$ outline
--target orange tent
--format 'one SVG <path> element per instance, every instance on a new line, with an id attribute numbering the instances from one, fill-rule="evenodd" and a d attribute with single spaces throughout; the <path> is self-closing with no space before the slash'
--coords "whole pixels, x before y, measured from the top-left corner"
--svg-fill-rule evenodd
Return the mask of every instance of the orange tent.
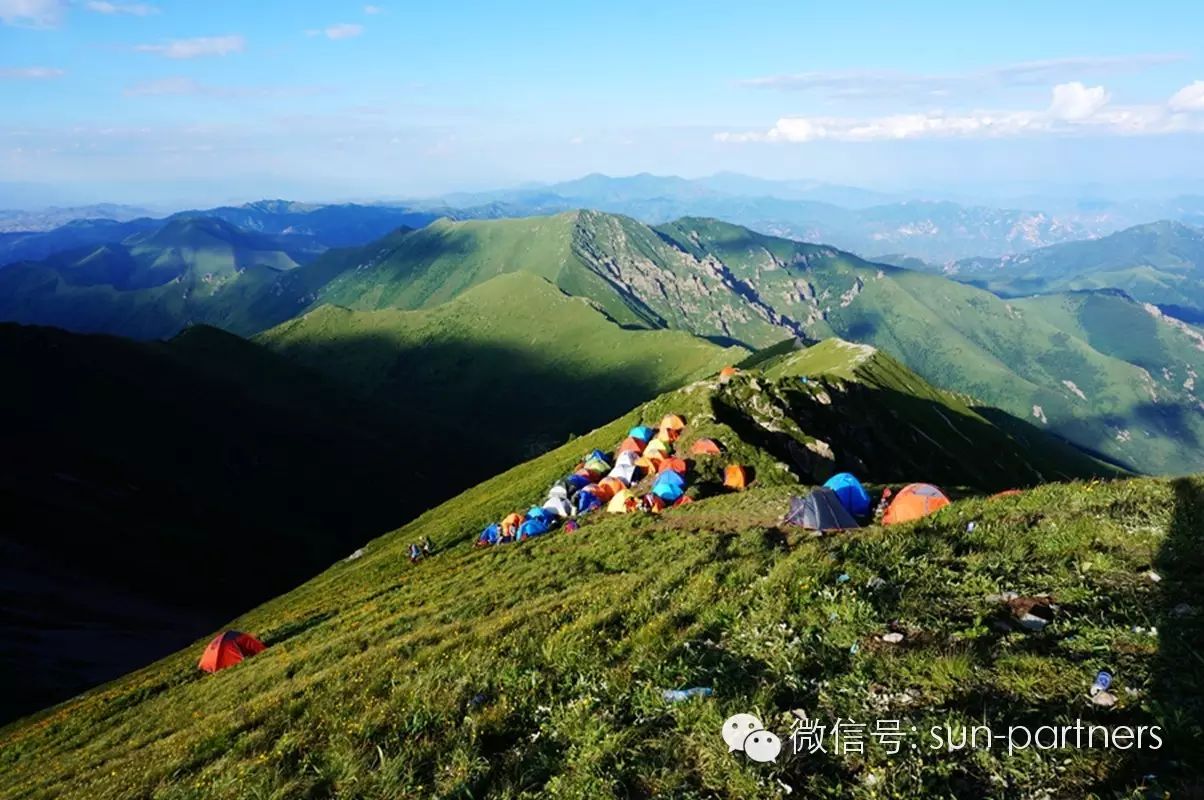
<path id="1" fill-rule="evenodd" d="M 735 367 L 730 365 L 725 367 L 720 371 L 719 375 L 721 379 L 729 378 L 734 375 L 738 374 L 739 370 Z"/>
<path id="2" fill-rule="evenodd" d="M 501 522 L 501 527 L 503 535 L 516 535 L 518 527 L 523 523 L 523 517 L 517 513 L 509 513 Z"/>
<path id="3" fill-rule="evenodd" d="M 589 487 L 590 491 L 604 503 L 610 500 L 618 491 L 613 484 L 602 485 L 602 482 Z"/>
<path id="4" fill-rule="evenodd" d="M 713 439 L 705 438 L 696 441 L 692 446 L 690 452 L 695 455 L 720 455 L 721 451 L 717 443 Z"/>
<path id="5" fill-rule="evenodd" d="M 588 469 L 581 469 L 574 471 L 576 475 L 587 478 L 592 483 L 596 482 L 603 476 L 600 472 Z"/>
<path id="6" fill-rule="evenodd" d="M 685 428 L 685 422 L 681 417 L 675 414 L 668 414 L 663 417 L 659 427 L 662 429 L 680 431 Z"/>
<path id="7" fill-rule="evenodd" d="M 675 441 L 685 427 L 685 422 L 680 416 L 673 414 L 667 414 L 662 418 L 657 435 L 658 439 L 669 442 Z"/>
<path id="8" fill-rule="evenodd" d="M 651 455 L 647 455 L 642 457 L 635 462 L 636 466 L 649 472 L 657 472 L 661 463 L 667 458 L 662 452 L 659 451 Z"/>
<path id="9" fill-rule="evenodd" d="M 897 493 L 884 514 L 881 522 L 885 525 L 896 524 L 918 519 L 933 513 L 949 504 L 948 498 L 937 488 L 928 484 L 909 484 Z"/>
<path id="10" fill-rule="evenodd" d="M 658 474 L 667 470 L 671 470 L 683 476 L 685 475 L 688 469 L 688 465 L 683 459 L 676 457 L 671 457 L 663 460 L 656 469 Z"/>
<path id="11" fill-rule="evenodd" d="M 724 475 L 724 487 L 735 490 L 743 490 L 747 485 L 747 473 L 744 467 L 740 465 L 729 465 L 725 468 Z"/>
<path id="12" fill-rule="evenodd" d="M 673 503 L 673 507 L 682 506 L 693 502 L 693 499 L 687 495 L 684 495 Z"/>
<path id="13" fill-rule="evenodd" d="M 629 450 L 641 454 L 645 447 L 645 443 L 633 437 L 629 436 L 621 443 L 616 453 L 621 453 Z"/>
<path id="14" fill-rule="evenodd" d="M 620 479 L 616 477 L 607 477 L 598 482 L 598 487 L 605 492 L 608 498 L 613 496 L 624 489 L 628 488 L 626 484 Z"/>
<path id="15" fill-rule="evenodd" d="M 209 674 L 234 665 L 266 649 L 264 644 L 252 635 L 228 629 L 214 638 L 205 649 L 198 663 L 198 668 Z"/>

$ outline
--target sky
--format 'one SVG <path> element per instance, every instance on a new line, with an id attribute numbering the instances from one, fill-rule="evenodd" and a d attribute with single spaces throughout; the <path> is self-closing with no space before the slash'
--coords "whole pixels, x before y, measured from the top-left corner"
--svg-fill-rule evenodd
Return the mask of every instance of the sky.
<path id="1" fill-rule="evenodd" d="M 802 2 L 551 1 L 430 3 L 245 0 L 0 0 L 0 207 L 99 201 L 173 205 L 283 197 L 305 200 L 394 199 L 569 179 L 593 172 L 705 175 L 728 170 L 771 178 L 803 178 L 895 191 L 924 190 L 992 194 L 1077 191 L 1095 185 L 1119 192 L 1181 192 L 1204 186 L 1204 3 L 1170 2 Z"/>

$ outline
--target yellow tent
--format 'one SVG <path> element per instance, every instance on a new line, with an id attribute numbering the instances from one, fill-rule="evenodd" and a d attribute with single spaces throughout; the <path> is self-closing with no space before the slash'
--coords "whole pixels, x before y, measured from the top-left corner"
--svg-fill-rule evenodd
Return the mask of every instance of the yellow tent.
<path id="1" fill-rule="evenodd" d="M 607 506 L 607 511 L 611 513 L 626 513 L 639 503 L 636 497 L 629 489 L 623 489 L 612 497 Z"/>
<path id="2" fill-rule="evenodd" d="M 668 446 L 666 442 L 660 439 L 655 439 L 643 450 L 643 455 L 650 458 L 659 454 L 662 456 L 668 452 Z"/>

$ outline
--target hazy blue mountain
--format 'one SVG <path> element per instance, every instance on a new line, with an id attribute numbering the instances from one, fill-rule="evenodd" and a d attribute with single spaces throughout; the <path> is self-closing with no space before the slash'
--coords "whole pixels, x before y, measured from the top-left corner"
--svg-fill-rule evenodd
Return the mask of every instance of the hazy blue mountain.
<path id="1" fill-rule="evenodd" d="M 48 231 L 76 220 L 101 219 L 124 221 L 150 216 L 152 213 L 142 208 L 118 204 L 107 203 L 85 206 L 63 207 L 53 207 L 31 210 L 8 210 L 0 209 L 0 233 L 25 232 L 41 232 Z"/>
<path id="2" fill-rule="evenodd" d="M 1016 296 L 1091 289 L 1120 289 L 1139 301 L 1150 303 L 1189 321 L 1204 320 L 1204 230 L 1178 222 L 1166 220 L 1133 227 L 1098 239 L 1060 244 L 1009 257 L 964 259 L 939 270 L 950 277 L 984 287 L 1002 296 Z"/>

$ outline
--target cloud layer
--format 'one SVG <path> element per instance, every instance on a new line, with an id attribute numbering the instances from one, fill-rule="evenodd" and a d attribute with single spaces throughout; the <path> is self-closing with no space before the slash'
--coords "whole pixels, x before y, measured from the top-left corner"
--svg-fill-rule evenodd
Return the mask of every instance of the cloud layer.
<path id="1" fill-rule="evenodd" d="M 1054 85 L 1049 107 L 1036 110 L 907 113 L 865 118 L 824 116 L 780 118 L 769 131 L 720 132 L 714 136 L 720 142 L 808 142 L 820 140 L 871 141 L 951 137 L 996 138 L 1035 135 L 1086 134 L 1133 135 L 1204 131 L 1204 114 L 1193 113 L 1204 110 L 1204 82 L 1198 81 L 1180 91 L 1163 105 L 1110 106 L 1111 95 L 1101 86 L 1089 87 L 1077 81 Z"/>
<path id="2" fill-rule="evenodd" d="M 307 36 L 324 36 L 329 39 L 336 40 L 351 38 L 358 36 L 363 33 L 364 29 L 362 25 L 353 23 L 339 23 L 327 27 L 323 29 L 313 29 L 305 31 Z"/>
<path id="3" fill-rule="evenodd" d="M 147 44 L 137 45 L 134 49 L 140 52 L 157 54 L 172 59 L 189 59 L 208 56 L 221 56 L 245 51 L 245 38 L 239 34 L 213 37 L 200 37 L 172 40 L 163 44 Z"/>
<path id="4" fill-rule="evenodd" d="M 1155 66 L 1184 61 L 1186 56 L 1170 53 L 1156 53 L 1125 56 L 1093 57 L 1070 57 L 1013 63 L 955 75 L 911 73 L 896 71 L 821 71 L 743 79 L 736 82 L 738 86 L 793 92 L 811 92 L 841 100 L 889 97 L 931 101 L 988 89 L 1046 85 L 1070 79 L 1144 70 Z"/>
<path id="5" fill-rule="evenodd" d="M 88 0 L 85 6 L 88 10 L 97 13 L 109 15 L 149 16 L 159 13 L 159 9 L 155 6 L 144 3 L 115 3 L 104 0 Z"/>
<path id="6" fill-rule="evenodd" d="M 67 9 L 67 0 L 0 0 L 0 22 L 8 25 L 40 28 L 57 26 L 61 21 Z"/>

